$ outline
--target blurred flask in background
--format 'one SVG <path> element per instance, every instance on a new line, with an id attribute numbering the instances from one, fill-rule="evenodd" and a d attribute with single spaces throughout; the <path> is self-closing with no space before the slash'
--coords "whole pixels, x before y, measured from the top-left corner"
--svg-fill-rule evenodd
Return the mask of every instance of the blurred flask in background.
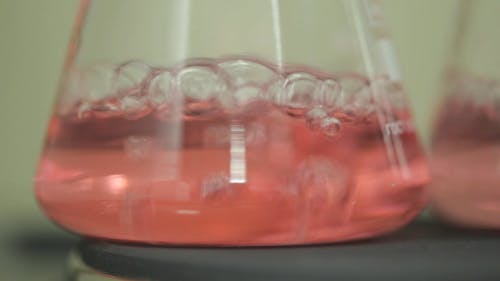
<path id="1" fill-rule="evenodd" d="M 500 27 L 500 1 L 492 0 L 463 0 L 457 18 L 455 40 L 450 47 L 451 57 L 444 81 L 444 96 L 435 122 L 432 144 L 432 161 L 433 183 L 430 191 L 434 207 L 439 214 L 456 223 L 469 226 L 500 228 L 500 32 L 492 26 Z"/>

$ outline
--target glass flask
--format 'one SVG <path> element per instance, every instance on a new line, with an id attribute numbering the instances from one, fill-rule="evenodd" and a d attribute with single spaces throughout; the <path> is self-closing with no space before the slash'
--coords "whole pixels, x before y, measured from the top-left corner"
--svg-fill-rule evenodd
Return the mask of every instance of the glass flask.
<path id="1" fill-rule="evenodd" d="M 391 43 L 387 36 L 380 5 L 375 1 L 307 0 L 261 0 L 245 1 L 223 0 L 152 0 L 147 3 L 133 0 L 83 1 L 79 9 L 58 95 L 48 127 L 45 144 L 36 177 L 36 195 L 46 214 L 65 229 L 87 236 L 116 240 L 161 244 L 221 245 L 283 245 L 332 242 L 369 237 L 397 229 L 417 215 L 423 203 L 423 187 L 430 178 L 412 125 Z"/>
<path id="2" fill-rule="evenodd" d="M 500 9 L 500 1 L 476 0 L 474 1 L 461 1 L 459 12 L 456 36 L 452 46 L 451 57 L 444 85 L 445 94 L 439 110 L 434 129 L 432 153 L 433 184 L 431 189 L 432 199 L 437 212 L 455 223 L 470 226 L 500 228 L 500 53 L 500 37 L 495 30 L 500 23 L 497 13 Z"/>

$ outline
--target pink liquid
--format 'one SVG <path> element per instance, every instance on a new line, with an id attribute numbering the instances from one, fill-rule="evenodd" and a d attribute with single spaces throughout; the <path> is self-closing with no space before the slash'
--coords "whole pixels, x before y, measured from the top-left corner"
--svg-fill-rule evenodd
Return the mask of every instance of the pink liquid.
<path id="1" fill-rule="evenodd" d="M 460 88 L 446 102 L 442 108 L 435 130 L 435 134 L 433 142 L 433 156 L 432 160 L 433 182 L 431 192 L 433 202 L 436 209 L 441 215 L 456 223 L 468 226 L 495 228 L 500 228 L 500 103 L 495 102 L 495 93 L 490 92 L 488 84 L 495 85 L 495 81 L 478 80 L 474 77 L 468 77 L 467 81 L 461 81 Z"/>
<path id="2" fill-rule="evenodd" d="M 50 122 L 45 149 L 42 156 L 36 180 L 37 197 L 48 216 L 65 228 L 83 235 L 110 239 L 151 243 L 228 245 L 276 245 L 329 242 L 367 237 L 395 230 L 417 215 L 423 203 L 423 187 L 428 181 L 426 166 L 414 133 L 408 124 L 406 111 L 402 110 L 392 116 L 398 119 L 381 127 L 375 112 L 359 113 L 344 110 L 337 105 L 335 110 L 325 110 L 325 103 L 309 108 L 301 105 L 314 103 L 305 84 L 287 88 L 290 76 L 283 87 L 292 91 L 304 88 L 299 99 L 289 98 L 288 103 L 265 97 L 223 108 L 220 97 L 215 99 L 193 100 L 184 95 L 181 110 L 171 106 L 137 106 L 134 115 L 120 111 L 101 110 L 103 102 L 118 102 L 115 97 L 99 100 L 93 111 L 77 112 L 81 102 L 63 114 L 55 113 Z M 318 72 L 303 68 L 300 73 L 319 76 Z M 266 95 L 271 95 L 271 87 L 259 87 Z M 144 96 L 146 91 L 141 85 L 135 95 Z M 182 88 L 180 81 L 175 91 Z M 229 93 L 236 95 L 234 87 Z"/>

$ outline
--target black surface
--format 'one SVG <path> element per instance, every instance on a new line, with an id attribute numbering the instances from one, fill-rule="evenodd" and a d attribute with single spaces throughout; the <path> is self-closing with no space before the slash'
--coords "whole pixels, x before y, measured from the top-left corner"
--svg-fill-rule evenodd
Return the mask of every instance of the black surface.
<path id="1" fill-rule="evenodd" d="M 78 250 L 83 262 L 97 270 L 110 274 L 131 279 L 147 280 L 192 281 L 230 280 L 251 281 L 262 280 L 313 281 L 317 280 L 348 281 L 380 280 L 387 281 L 462 281 L 500 281 L 500 232 L 492 232 L 457 229 L 431 222 L 416 222 L 397 233 L 383 238 L 366 241 L 341 244 L 298 247 L 250 248 L 173 248 L 117 244 L 95 241 L 82 241 Z"/>

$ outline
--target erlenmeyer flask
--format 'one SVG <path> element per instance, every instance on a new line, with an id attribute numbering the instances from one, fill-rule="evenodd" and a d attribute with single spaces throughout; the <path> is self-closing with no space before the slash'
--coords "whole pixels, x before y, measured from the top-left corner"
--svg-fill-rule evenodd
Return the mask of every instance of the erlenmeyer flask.
<path id="1" fill-rule="evenodd" d="M 495 29 L 500 24 L 500 20 L 497 15 L 500 8 L 500 1 L 477 0 L 473 1 L 462 1 L 459 11 L 456 36 L 452 46 L 450 64 L 444 84 L 445 98 L 441 105 L 434 129 L 432 162 L 434 177 L 431 193 L 436 210 L 442 215 L 457 223 L 473 226 L 500 228 L 500 52 L 500 38 Z"/>
<path id="2" fill-rule="evenodd" d="M 229 245 L 268 245 L 314 243 L 369 237 L 396 229 L 416 215 L 423 203 L 422 187 L 428 180 L 427 170 L 410 119 L 397 69 L 379 5 L 373 1 L 291 0 L 261 0 L 245 1 L 223 0 L 157 0 L 146 3 L 134 0 L 82 1 L 59 94 L 50 122 L 36 180 L 36 193 L 45 212 L 55 221 L 69 230 L 88 236 L 120 240 L 154 243 Z"/>

